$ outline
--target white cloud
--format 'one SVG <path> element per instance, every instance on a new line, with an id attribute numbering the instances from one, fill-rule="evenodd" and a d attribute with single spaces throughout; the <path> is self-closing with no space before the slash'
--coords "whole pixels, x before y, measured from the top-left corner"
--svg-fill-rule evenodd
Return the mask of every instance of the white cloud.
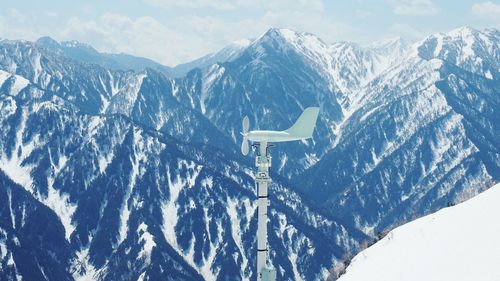
<path id="1" fill-rule="evenodd" d="M 500 4 L 496 4 L 490 1 L 489 1 L 481 3 L 477 3 L 472 6 L 472 13 L 475 15 L 488 20 L 492 20 L 498 23 L 500 23 Z"/>
<path id="2" fill-rule="evenodd" d="M 168 65 L 174 65 L 181 62 L 191 60 L 207 53 L 207 50 L 213 50 L 215 46 L 193 32 L 184 32 L 170 28 L 152 17 L 146 16 L 133 19 L 126 16 L 116 14 L 106 13 L 96 19 L 86 20 L 76 17 L 70 18 L 59 37 L 66 40 L 73 39 L 89 43 L 100 51 L 113 52 L 120 52 L 147 57 Z"/>
<path id="3" fill-rule="evenodd" d="M 388 0 L 389 4 L 391 4 L 393 8 L 393 12 L 398 15 L 421 16 L 429 16 L 438 14 L 439 10 L 431 0 Z"/>
<path id="4" fill-rule="evenodd" d="M 150 5 L 167 9 L 177 8 L 192 9 L 206 9 L 206 8 L 218 10 L 232 10 L 241 9 L 264 10 L 262 9 L 275 11 L 277 10 L 306 9 L 310 10 L 313 9 L 319 10 L 323 9 L 323 0 L 142 0 L 146 3 Z"/>
<path id="5" fill-rule="evenodd" d="M 38 37 L 37 36 L 40 32 L 41 25 L 33 24 L 32 18 L 28 15 L 22 13 L 15 9 L 11 9 L 6 11 L 0 15 L 0 37 L 11 39 L 18 39 L 31 40 Z"/>
<path id="6" fill-rule="evenodd" d="M 134 19 L 122 15 L 107 13 L 93 18 L 71 17 L 67 19 L 60 19 L 44 13 L 22 13 L 14 9 L 0 13 L 0 38 L 29 40 L 33 41 L 43 36 L 50 36 L 60 41 L 69 40 L 76 40 L 90 44 L 98 50 L 106 52 L 122 52 L 134 55 L 147 57 L 167 65 L 172 65 L 197 58 L 222 46 L 213 44 L 214 40 L 207 41 L 199 34 L 180 29 L 175 30 L 153 18 L 148 16 L 141 17 Z"/>
<path id="7" fill-rule="evenodd" d="M 143 0 L 148 4 L 155 6 L 169 9 L 174 8 L 181 8 L 196 9 L 211 8 L 221 10 L 230 10 L 234 9 L 238 7 L 246 1 L 215 0 Z"/>
<path id="8" fill-rule="evenodd" d="M 285 12 L 279 11 L 267 12 L 262 19 L 262 22 L 268 27 L 280 27 L 287 28 L 298 31 L 304 31 L 313 33 L 322 39 L 330 43 L 343 40 L 352 40 L 357 31 L 352 27 L 344 23 L 335 21 L 325 13 L 320 12 L 292 11 Z"/>
<path id="9" fill-rule="evenodd" d="M 35 40 L 42 36 L 50 36 L 60 41 L 75 40 L 89 44 L 100 51 L 113 53 L 120 52 L 149 58 L 170 66 L 189 61 L 219 50 L 234 41 L 245 38 L 256 38 L 272 27 L 282 27 L 300 31 L 308 31 L 314 33 L 326 41 L 353 40 L 360 32 L 348 25 L 334 20 L 326 11 L 321 0 L 308 1 L 304 0 L 254 0 L 256 4 L 252 6 L 251 16 L 228 17 L 201 15 L 197 15 L 190 9 L 188 13 L 179 13 L 175 16 L 162 18 L 161 21 L 151 16 L 131 17 L 114 13 L 86 13 L 76 16 L 66 17 L 62 15 L 58 17 L 38 12 L 0 12 L 0 38 Z M 210 3 L 204 0 L 194 0 L 205 5 L 210 5 L 214 8 L 228 8 L 214 3 L 226 3 L 222 0 Z M 238 0 L 230 3 L 242 7 L 253 0 Z M 165 0 L 144 0 L 166 3 L 173 1 Z M 234 12 L 239 13 L 247 10 L 243 9 Z"/>
<path id="10" fill-rule="evenodd" d="M 284 11 L 288 10 L 301 11 L 309 11 L 324 12 L 325 7 L 322 0 L 265 0 L 261 0 L 258 6 L 254 6 L 259 7 L 268 11 Z M 258 1 L 253 1 L 256 2 Z"/>
<path id="11" fill-rule="evenodd" d="M 389 35 L 391 36 L 395 36 L 407 39 L 412 41 L 424 38 L 427 35 L 433 33 L 428 31 L 424 32 L 413 27 L 405 23 L 401 23 L 397 22 L 397 23 L 392 24 L 390 28 L 389 29 Z"/>

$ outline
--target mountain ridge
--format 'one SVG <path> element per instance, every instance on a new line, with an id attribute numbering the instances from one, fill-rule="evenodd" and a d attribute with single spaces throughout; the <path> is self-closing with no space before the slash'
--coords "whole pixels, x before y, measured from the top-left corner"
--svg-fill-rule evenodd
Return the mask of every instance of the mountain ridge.
<path id="1" fill-rule="evenodd" d="M 239 150 L 241 119 L 248 114 L 252 128 L 286 129 L 306 106 L 320 106 L 321 112 L 312 140 L 281 145 L 271 150 L 274 160 L 272 172 L 270 227 L 271 258 L 280 278 L 295 280 L 316 280 L 326 278 L 332 265 L 338 263 L 346 251 L 356 252 L 361 242 L 387 227 L 470 197 L 486 189 L 500 179 L 498 133 L 498 76 L 492 67 L 498 64 L 498 33 L 477 31 L 473 56 L 466 60 L 440 52 L 434 58 L 434 35 L 408 47 L 399 43 L 390 48 L 393 55 L 381 55 L 372 49 L 346 42 L 328 45 L 312 34 L 272 28 L 230 59 L 192 70 L 182 77 L 172 78 L 154 69 L 135 71 L 113 69 L 67 57 L 27 41 L 0 41 L 0 106 L 2 130 L 0 169 L 15 179 L 29 199 L 20 202 L 36 202 L 34 220 L 48 212 L 56 225 L 53 241 L 44 236 L 43 243 L 60 243 L 61 261 L 66 270 L 67 279 L 94 278 L 105 280 L 151 278 L 184 278 L 230 280 L 236 275 L 245 280 L 254 279 L 254 234 L 256 230 L 252 159 L 241 156 Z M 23 234 L 23 209 L 2 208 L 0 230 L 0 264 L 11 276 L 28 271 L 17 269 L 22 260 L 18 254 L 33 241 L 31 236 Z M 442 47 L 461 55 L 463 44 L 446 39 Z M 51 265 L 30 263 L 33 274 L 47 273 Z M 4 206 L 11 206 L 9 194 L 0 195 Z M 471 65 L 477 58 L 485 58 L 480 68 Z M 32 223 L 25 226 L 42 230 L 40 224 Z M 494 44 L 485 44 L 484 35 Z"/>

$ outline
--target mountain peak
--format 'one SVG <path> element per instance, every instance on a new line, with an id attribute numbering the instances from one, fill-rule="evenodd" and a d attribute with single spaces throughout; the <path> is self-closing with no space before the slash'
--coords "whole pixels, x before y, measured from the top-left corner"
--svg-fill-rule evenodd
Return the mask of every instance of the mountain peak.
<path id="1" fill-rule="evenodd" d="M 463 26 L 452 30 L 444 34 L 452 35 L 450 36 L 457 35 L 464 35 L 478 32 L 479 31 L 471 27 L 467 26 Z"/>
<path id="2" fill-rule="evenodd" d="M 57 50 L 61 48 L 61 46 L 58 41 L 48 36 L 43 36 L 45 37 L 40 37 L 35 43 L 40 46 L 53 50 Z"/>
<path id="3" fill-rule="evenodd" d="M 287 41 L 289 40 L 293 40 L 298 37 L 298 33 L 294 31 L 289 29 L 272 27 L 268 30 L 258 39 L 255 41 L 259 41 L 259 39 L 266 39 L 283 40 Z"/>
<path id="4" fill-rule="evenodd" d="M 449 32 L 432 34 L 416 44 L 418 50 L 421 57 L 428 59 L 432 57 L 437 57 L 442 59 L 455 61 L 460 64 L 467 60 L 467 58 L 475 57 L 479 51 L 479 53 L 489 53 L 489 55 L 494 57 L 496 52 L 494 49 L 498 48 L 494 41 L 495 33 L 488 30 L 477 30 L 467 26 L 463 26 L 450 31 Z"/>
<path id="5" fill-rule="evenodd" d="M 49 36 L 43 36 L 36 40 L 36 43 L 39 44 L 43 44 L 58 45 L 58 46 L 60 45 L 59 42 Z"/>
<path id="6" fill-rule="evenodd" d="M 429 35 L 421 42 L 425 42 L 429 40 L 450 41 L 470 41 L 479 34 L 484 32 L 479 30 L 472 28 L 468 26 L 462 26 L 447 32 L 441 32 Z"/>
<path id="7" fill-rule="evenodd" d="M 376 41 L 366 45 L 367 48 L 376 49 L 384 48 L 388 48 L 396 46 L 407 46 L 408 44 L 407 40 L 406 40 L 399 36 L 396 37 L 388 38 Z"/>
<path id="8" fill-rule="evenodd" d="M 69 41 L 65 41 L 61 42 L 61 46 L 68 48 L 71 48 L 84 50 L 89 51 L 93 53 L 98 53 L 98 51 L 93 47 L 89 44 L 80 42 L 76 40 L 71 40 Z"/>
<path id="9" fill-rule="evenodd" d="M 311 33 L 303 32 L 298 32 L 293 30 L 282 28 L 271 28 L 251 44 L 259 48 L 261 45 L 268 46 L 275 50 L 280 50 L 293 49 L 300 53 L 320 52 L 321 53 L 327 52 L 329 46 L 319 38 Z"/>
<path id="10" fill-rule="evenodd" d="M 400 37 L 394 37 L 374 42 L 370 44 L 363 46 L 364 47 L 371 50 L 376 53 L 380 55 L 388 57 L 389 56 L 395 56 L 400 57 L 404 55 L 408 50 L 411 44 L 406 40 Z"/>
<path id="11" fill-rule="evenodd" d="M 99 52 L 98 51 L 88 44 L 79 42 L 80 41 L 75 40 L 59 42 L 52 38 L 48 36 L 43 36 L 45 37 L 40 37 L 35 43 L 38 45 L 53 51 L 64 51 L 61 49 L 68 49 L 79 50 L 87 52 L 92 54 L 96 54 Z"/>
<path id="12" fill-rule="evenodd" d="M 315 35 L 310 33 L 304 32 L 295 31 L 290 29 L 284 28 L 278 28 L 275 27 L 271 28 L 263 34 L 260 38 L 255 41 L 257 41 L 262 38 L 272 38 L 272 39 L 284 41 L 290 43 L 295 43 L 298 41 L 304 40 L 306 38 L 313 38 L 318 41 L 321 41 L 323 45 L 324 44 L 321 39 L 320 39 Z"/>

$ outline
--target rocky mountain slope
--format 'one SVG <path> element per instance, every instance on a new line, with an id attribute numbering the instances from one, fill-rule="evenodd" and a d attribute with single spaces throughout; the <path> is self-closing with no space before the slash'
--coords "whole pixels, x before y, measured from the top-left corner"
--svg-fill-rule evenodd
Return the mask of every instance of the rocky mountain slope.
<path id="1" fill-rule="evenodd" d="M 160 278 L 170 280 L 233 280 L 235 275 L 245 280 L 254 279 L 256 221 L 254 215 L 256 208 L 251 164 L 230 149 L 221 150 L 215 145 L 239 148 L 223 138 L 222 134 L 202 114 L 180 104 L 168 94 L 175 82 L 152 70 L 143 72 L 113 71 L 94 65 L 83 64 L 57 56 L 28 42 L 3 42 L 1 113 L 2 134 L 0 167 L 2 171 L 2 243 L 1 266 L 9 280 L 22 276 L 27 279 L 99 280 L 152 280 Z M 328 218 L 303 196 L 293 191 L 286 180 L 277 176 L 273 186 L 270 240 L 273 245 L 271 255 L 281 277 L 289 279 L 322 278 L 330 266 L 346 248 L 355 248 L 364 234 Z M 160 112 L 165 119 L 162 124 L 158 120 Z"/>
<path id="2" fill-rule="evenodd" d="M 0 121 L 1 125 L 0 192 L 0 267 L 6 279 L 109 280 L 215 280 L 254 279 L 256 217 L 255 192 L 253 184 L 253 160 L 239 154 L 241 121 L 246 114 L 250 117 L 252 129 L 286 129 L 307 106 L 320 106 L 322 111 L 312 140 L 282 144 L 271 150 L 273 156 L 270 231 L 271 258 L 280 278 L 290 280 L 321 280 L 346 251 L 356 252 L 360 243 L 383 229 L 471 197 L 498 182 L 500 177 L 499 106 L 500 66 L 499 31 L 461 28 L 445 33 L 436 34 L 410 45 L 399 39 L 363 46 L 348 42 L 328 44 L 311 34 L 282 29 L 271 29 L 248 44 L 232 47 L 188 65 L 197 66 L 182 77 L 174 78 L 155 68 L 135 71 L 122 64 L 112 66 L 101 63 L 102 54 L 72 56 L 68 50 L 81 45 L 52 42 L 57 48 L 47 46 L 46 42 L 0 41 Z"/>
<path id="3" fill-rule="evenodd" d="M 415 44 L 401 62 L 383 72 L 361 90 L 358 103 L 342 126 L 342 135 L 334 148 L 303 176 L 297 178 L 309 193 L 326 206 L 341 206 L 334 211 L 336 217 L 356 222 L 357 227 L 371 235 L 397 222 L 410 220 L 415 215 L 421 215 L 445 206 L 449 202 L 460 202 L 486 189 L 499 180 L 500 172 L 500 125 L 500 99 L 499 52 L 498 31 L 479 32 L 468 28 L 462 28 L 446 34 L 433 35 Z"/>

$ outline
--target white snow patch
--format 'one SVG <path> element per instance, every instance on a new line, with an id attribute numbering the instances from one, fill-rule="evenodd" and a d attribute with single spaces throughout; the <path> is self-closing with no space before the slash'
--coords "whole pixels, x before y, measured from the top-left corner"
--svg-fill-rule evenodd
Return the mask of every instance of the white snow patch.
<path id="1" fill-rule="evenodd" d="M 207 188 L 211 189 L 213 186 L 213 178 L 209 176 L 209 177 L 204 178 L 201 182 L 201 185 L 205 187 L 206 188 Z"/>
<path id="2" fill-rule="evenodd" d="M 0 239 L 0 272 L 2 269 L 2 262 L 6 260 L 5 259 L 7 256 L 7 248 L 6 244 L 7 234 L 1 227 L 0 229 L 0 237 L 5 237 Z"/>
<path id="3" fill-rule="evenodd" d="M 60 191 L 53 188 L 52 184 L 48 184 L 48 193 L 46 198 L 42 199 L 42 203 L 43 203 L 50 208 L 57 214 L 61 221 L 65 229 L 65 238 L 69 241 L 71 235 L 75 229 L 75 227 L 72 223 L 72 218 L 75 211 L 76 211 L 77 205 L 70 202 L 69 195 L 67 194 L 62 194 Z"/>
<path id="4" fill-rule="evenodd" d="M 34 80 L 37 81 L 43 70 L 41 64 L 41 56 L 40 52 L 35 52 L 32 63 L 33 67 L 34 75 Z"/>
<path id="5" fill-rule="evenodd" d="M 9 258 L 7 262 L 7 266 L 15 266 L 15 264 L 12 253 L 9 253 Z M 19 279 L 17 280 L 21 280 L 23 279 Z"/>
<path id="6" fill-rule="evenodd" d="M 378 106 L 377 106 L 373 108 L 368 111 L 360 118 L 360 122 L 363 122 L 372 114 L 380 107 Z"/>
<path id="7" fill-rule="evenodd" d="M 278 172 L 281 172 L 286 164 L 286 163 L 288 159 L 288 158 L 286 154 L 282 154 L 280 158 L 280 163 L 278 168 Z M 307 160 L 307 155 L 306 158 Z M 309 162 L 308 159 L 307 161 Z"/>
<path id="8" fill-rule="evenodd" d="M 434 51 L 434 57 L 438 57 L 442 49 L 443 45 L 443 38 L 442 36 L 438 36 L 436 37 L 437 43 L 437 44 Z"/>
<path id="9" fill-rule="evenodd" d="M 177 242 L 175 229 L 178 219 L 178 206 L 177 202 L 180 192 L 184 188 L 189 188 L 193 186 L 203 166 L 196 166 L 193 162 L 179 161 L 178 169 L 188 169 L 188 174 L 186 178 L 181 178 L 178 173 L 173 183 L 171 180 L 171 170 L 167 169 L 167 175 L 170 197 L 168 201 L 162 206 L 163 220 L 163 232 L 166 240 L 184 259 L 187 263 L 198 270 L 205 280 L 215 280 L 218 273 L 218 269 L 212 270 L 213 263 L 223 242 L 222 235 L 222 226 L 217 222 L 217 239 L 214 240 L 210 237 L 209 222 L 213 219 L 207 215 L 211 212 L 206 208 L 203 209 L 204 213 L 204 219 L 206 223 L 206 233 L 209 233 L 204 243 L 209 243 L 210 250 L 208 255 L 203 257 L 201 265 L 194 262 L 194 241 L 192 240 L 189 248 L 186 252 L 180 248 Z M 206 188 L 210 186 L 201 184 Z"/>
<path id="10" fill-rule="evenodd" d="M 382 159 L 378 157 L 377 156 L 374 150 L 374 148 L 373 148 L 369 151 L 371 151 L 372 161 L 374 167 L 378 165 Z"/>
<path id="11" fill-rule="evenodd" d="M 4 71 L 2 70 L 0 70 L 0 86 L 4 85 L 2 84 L 13 74 Z"/>
<path id="12" fill-rule="evenodd" d="M 140 178 L 142 175 L 140 168 L 140 164 L 145 162 L 147 158 L 146 154 L 144 152 L 146 148 L 145 140 L 141 136 L 141 130 L 137 128 L 134 128 L 133 140 L 134 144 L 134 152 L 135 157 L 131 157 L 130 160 L 132 164 L 132 168 L 130 176 L 129 182 L 123 202 L 120 215 L 120 222 L 119 235 L 117 245 L 121 244 L 125 240 L 128 230 L 128 221 L 130 216 L 131 210 L 129 206 L 128 202 L 133 192 L 137 178 Z"/>
<path id="13" fill-rule="evenodd" d="M 39 263 L 37 260 L 38 269 L 39 268 L 45 280 L 49 280 L 49 279 L 46 274 L 44 269 L 43 268 Z"/>
<path id="14" fill-rule="evenodd" d="M 415 281 L 426 280 L 431 281 L 436 280 L 470 280 L 493 281 L 500 280 L 500 245 L 498 237 L 500 230 L 500 183 L 481 194 L 461 204 L 448 208 L 443 209 L 433 214 L 421 218 L 397 228 L 384 238 L 369 248 L 358 254 L 352 261 L 345 274 L 338 280 L 345 281 L 353 280 L 360 281 L 367 280 L 374 281 L 381 280 L 385 281 L 400 280 Z"/>
<path id="15" fill-rule="evenodd" d="M 176 237 L 175 228 L 177 224 L 178 218 L 178 210 L 177 201 L 180 191 L 183 187 L 183 183 L 180 179 L 180 176 L 177 176 L 177 180 L 174 182 L 171 181 L 171 176 L 170 169 L 167 169 L 166 177 L 167 177 L 169 191 L 170 197 L 168 201 L 162 205 L 163 223 L 163 231 L 165 238 L 169 244 L 173 247 L 178 250 L 179 248 Z"/>
<path id="16" fill-rule="evenodd" d="M 53 185 L 55 179 L 59 173 L 65 166 L 68 160 L 68 158 L 64 155 L 60 155 L 58 159 L 58 163 L 53 163 L 52 156 L 49 150 L 49 157 L 54 172 L 53 175 L 47 178 L 47 196 L 44 198 L 40 198 L 40 201 L 54 211 L 58 216 L 65 229 L 65 238 L 69 241 L 71 235 L 75 229 L 75 227 L 72 223 L 72 218 L 75 211 L 76 211 L 77 205 L 73 203 L 71 203 L 69 195 L 61 192 L 61 191 L 56 189 Z"/>
<path id="17" fill-rule="evenodd" d="M 240 225 L 240 221 L 238 218 L 238 206 L 240 206 L 240 202 L 236 199 L 234 200 L 228 199 L 227 204 L 227 212 L 231 220 L 231 230 L 232 236 L 238 248 L 242 258 L 242 264 L 240 268 L 243 270 L 247 268 L 248 264 L 248 260 L 246 256 L 241 238 L 242 233 Z M 245 276 L 242 280 L 249 280 L 249 276 Z M 240 276 L 244 276 L 244 271 L 240 271 Z M 234 261 L 237 262 L 237 260 Z"/>
<path id="18" fill-rule="evenodd" d="M 211 217 L 208 216 L 209 211 L 208 208 L 203 208 L 206 225 L 206 232 L 208 233 L 208 237 L 206 240 L 210 245 L 210 250 L 208 256 L 203 258 L 203 262 L 201 267 L 198 268 L 202 276 L 207 280 L 216 280 L 216 277 L 220 269 L 215 269 L 215 272 L 211 270 L 219 248 L 223 242 L 222 233 L 222 227 L 218 221 L 217 224 L 217 239 L 213 244 L 211 241 L 212 239 L 210 234 L 209 223 L 211 221 Z"/>
<path id="19" fill-rule="evenodd" d="M 73 278 L 77 281 L 92 281 L 96 280 L 98 272 L 95 267 L 91 264 L 89 254 L 89 249 L 88 247 L 76 252 L 76 264 L 73 264 L 72 273 Z"/>
<path id="20" fill-rule="evenodd" d="M 112 149 L 107 150 L 103 151 L 103 153 L 99 153 L 97 157 L 99 171 L 101 174 L 104 173 L 108 165 L 110 164 L 114 157 L 114 154 Z M 95 143 L 91 136 L 94 136 L 98 131 L 104 124 L 104 122 L 102 122 L 102 117 L 98 116 L 92 116 L 89 122 L 88 129 L 89 140 Z M 99 149 L 96 144 L 96 150 L 100 150 Z"/>
<path id="21" fill-rule="evenodd" d="M 7 192 L 8 200 L 9 209 L 11 221 L 13 229 L 16 229 L 16 222 L 14 214 L 12 207 L 12 196 L 10 188 Z"/>
<path id="22" fill-rule="evenodd" d="M 100 98 L 102 103 L 102 108 L 101 106 L 100 112 L 101 114 L 105 113 L 110 104 L 110 100 L 107 95 L 100 94 Z M 110 79 L 111 93 L 111 98 L 118 90 L 114 84 L 113 82 L 113 78 L 111 74 L 108 69 L 108 75 Z M 103 80 L 102 77 L 99 77 L 100 83 L 103 90 L 104 91 L 106 91 L 106 84 Z"/>
<path id="23" fill-rule="evenodd" d="M 105 113 L 107 109 L 109 106 L 110 102 L 104 95 L 100 95 L 101 100 L 102 102 L 102 106 L 100 110 L 101 115 L 102 114 Z"/>
<path id="24" fill-rule="evenodd" d="M 463 54 L 470 57 L 474 55 L 475 53 L 473 49 L 473 45 L 475 40 L 473 35 L 470 30 L 470 29 L 465 28 L 460 30 L 462 30 L 462 36 L 465 43 L 465 45 L 462 50 Z"/>
<path id="25" fill-rule="evenodd" d="M 298 257 L 297 253 L 292 251 L 289 258 L 292 265 L 293 275 L 294 273 L 294 279 L 299 281 L 303 280 L 300 275 L 297 268 L 297 257 Z"/>
<path id="26" fill-rule="evenodd" d="M 28 86 L 30 82 L 25 78 L 18 75 L 14 75 L 15 78 L 14 83 L 11 87 L 11 91 L 10 94 L 14 96 L 15 96 L 22 90 L 27 86 Z"/>
<path id="27" fill-rule="evenodd" d="M 131 114 L 135 104 L 144 80 L 147 76 L 145 73 L 141 73 L 129 78 L 126 84 L 122 86 L 119 90 L 117 90 L 112 80 L 112 100 L 114 101 L 116 98 L 117 102 L 111 102 L 106 109 L 106 112 L 118 113 L 122 113 L 128 116 Z"/>
<path id="28" fill-rule="evenodd" d="M 0 168 L 11 180 L 25 188 L 28 192 L 33 193 L 33 180 L 31 176 L 31 171 L 33 167 L 26 165 L 22 165 L 23 160 L 28 157 L 31 152 L 32 148 L 27 150 L 23 147 L 22 138 L 25 129 L 27 117 L 27 108 L 23 108 L 19 127 L 16 133 L 16 142 L 12 153 L 10 158 L 7 158 L 6 154 L 2 154 L 0 157 Z M 21 151 L 20 156 L 18 153 L 19 149 Z"/>
<path id="29" fill-rule="evenodd" d="M 203 85 L 200 97 L 200 108 L 202 113 L 205 114 L 206 112 L 205 102 L 210 91 L 210 89 L 215 81 L 224 74 L 225 70 L 225 68 L 217 64 L 215 64 L 210 67 L 203 80 Z"/>
<path id="30" fill-rule="evenodd" d="M 316 164 L 319 160 L 319 159 L 316 154 L 317 153 L 306 153 L 306 163 L 305 167 L 306 169 Z"/>
<path id="31" fill-rule="evenodd" d="M 7 248 L 5 242 L 1 241 L 3 242 L 0 242 L 0 261 L 3 261 L 7 255 Z M 0 270 L 1 268 L 1 263 L 0 265 Z"/>
<path id="32" fill-rule="evenodd" d="M 286 244 L 286 246 L 290 262 L 292 266 L 292 270 L 294 275 L 294 280 L 303 280 L 298 270 L 297 263 L 298 256 L 298 252 L 301 246 L 306 242 L 307 238 L 301 234 L 299 234 L 297 230 L 293 225 L 288 223 L 286 216 L 283 214 L 272 211 L 273 213 L 277 214 L 279 222 L 279 233 L 276 234 L 280 237 L 286 237 L 285 241 L 291 241 Z"/>
<path id="33" fill-rule="evenodd" d="M 490 80 L 493 80 L 493 77 L 490 70 L 487 70 L 485 73 L 485 77 Z"/>
<path id="34" fill-rule="evenodd" d="M 185 161 L 180 161 L 177 166 L 180 170 L 183 166 L 194 172 L 190 175 L 188 175 L 187 179 L 182 179 L 178 173 L 175 179 L 172 183 L 170 168 L 167 168 L 166 174 L 169 191 L 169 200 L 162 204 L 162 208 L 163 224 L 162 229 L 166 240 L 176 251 L 186 258 L 186 256 L 180 248 L 177 242 L 175 229 L 178 219 L 178 206 L 177 202 L 180 192 L 184 187 L 189 186 L 190 183 L 194 183 L 201 170 L 201 166 L 197 166 L 193 163 L 188 163 Z"/>
<path id="35" fill-rule="evenodd" d="M 142 223 L 141 223 L 137 231 L 137 232 L 140 236 L 139 242 L 144 242 L 144 245 L 139 253 L 139 258 L 143 258 L 146 257 L 147 261 L 146 263 L 149 264 L 150 262 L 150 257 L 152 250 L 156 245 L 154 241 L 154 236 L 150 233 L 148 231 L 148 227 L 144 222 Z"/>

